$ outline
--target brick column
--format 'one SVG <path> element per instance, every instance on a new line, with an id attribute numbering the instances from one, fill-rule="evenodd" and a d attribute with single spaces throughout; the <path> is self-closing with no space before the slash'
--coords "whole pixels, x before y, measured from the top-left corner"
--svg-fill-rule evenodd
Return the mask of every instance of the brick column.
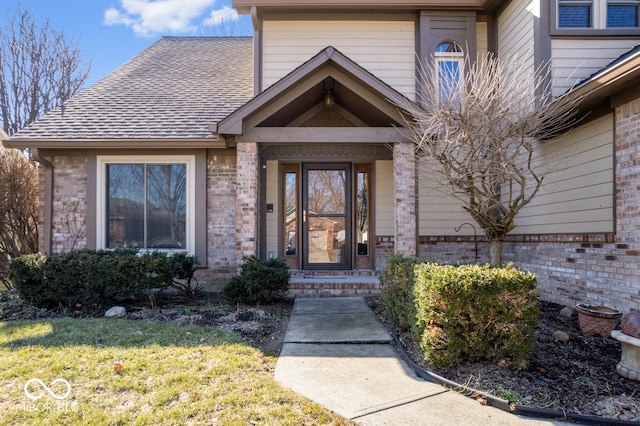
<path id="1" fill-rule="evenodd" d="M 395 143 L 393 150 L 394 184 L 394 194 L 395 198 L 394 211 L 394 229 L 395 253 L 410 256 L 417 256 L 417 202 L 416 161 L 413 143 Z"/>
<path id="2" fill-rule="evenodd" d="M 243 256 L 257 255 L 257 241 L 258 219 L 257 209 L 258 195 L 257 191 L 258 175 L 258 147 L 257 143 L 251 142 L 241 142 L 237 144 L 237 178 L 236 201 L 236 258 L 238 267 L 241 265 Z"/>
<path id="3" fill-rule="evenodd" d="M 640 98 L 616 108 L 615 121 L 616 128 L 615 132 L 616 136 L 615 144 L 616 154 L 616 241 L 620 243 L 640 243 L 640 211 L 638 204 L 640 197 L 640 156 L 640 108 Z"/>

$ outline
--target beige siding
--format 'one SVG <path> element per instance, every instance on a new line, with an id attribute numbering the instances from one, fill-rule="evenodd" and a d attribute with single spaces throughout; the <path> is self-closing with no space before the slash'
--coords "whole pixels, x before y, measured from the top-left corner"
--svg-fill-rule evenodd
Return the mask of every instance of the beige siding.
<path id="1" fill-rule="evenodd" d="M 375 221 L 375 234 L 381 236 L 394 236 L 394 203 L 395 205 L 394 188 L 393 161 L 385 160 L 385 161 L 375 161 L 375 204 L 376 208 Z"/>
<path id="2" fill-rule="evenodd" d="M 434 167 L 430 165 L 430 160 L 421 157 L 418 167 L 419 167 L 419 235 L 424 236 L 455 235 L 473 235 L 473 230 L 469 227 L 464 227 L 457 234 L 454 229 L 458 227 L 463 223 L 469 222 L 475 225 L 479 233 L 482 232 L 472 219 L 468 213 L 461 208 L 462 202 L 448 194 L 448 187 L 442 184 L 443 180 L 435 171 Z"/>
<path id="3" fill-rule="evenodd" d="M 280 207 L 279 202 L 280 200 L 278 188 L 278 162 L 274 160 L 266 161 L 266 203 L 273 204 L 274 208 L 273 213 L 266 213 L 266 231 L 267 245 L 266 243 L 267 254 L 270 252 L 274 252 L 277 257 L 278 255 L 278 236 Z"/>
<path id="4" fill-rule="evenodd" d="M 533 71 L 535 67 L 534 56 L 534 28 L 535 10 L 533 10 L 532 5 L 537 4 L 537 0 L 516 0 L 509 3 L 509 5 L 499 16 L 497 21 L 498 37 L 498 56 L 503 58 L 512 57 L 516 57 L 522 60 L 526 61 L 526 66 L 528 70 Z"/>
<path id="5" fill-rule="evenodd" d="M 334 47 L 398 91 L 412 98 L 415 93 L 415 23 L 411 21 L 266 21 L 263 25 L 263 90 L 270 86 L 328 46 Z"/>
<path id="6" fill-rule="evenodd" d="M 536 160 L 544 174 L 544 185 L 534 200 L 522 210 L 516 219 L 516 229 L 511 233 L 518 234 L 564 233 L 585 233 L 614 232 L 613 179 L 613 115 L 608 115 L 572 131 L 567 135 L 545 143 L 539 149 L 539 156 Z"/>
<path id="7" fill-rule="evenodd" d="M 581 39 L 577 40 L 567 39 L 552 39 L 552 65 L 555 79 L 553 95 L 557 96 L 565 92 L 576 83 L 607 66 L 614 59 L 640 42 L 640 38 L 633 39 Z"/>
<path id="8" fill-rule="evenodd" d="M 488 26 L 486 22 L 476 22 L 476 42 L 477 54 L 482 55 L 488 53 Z"/>

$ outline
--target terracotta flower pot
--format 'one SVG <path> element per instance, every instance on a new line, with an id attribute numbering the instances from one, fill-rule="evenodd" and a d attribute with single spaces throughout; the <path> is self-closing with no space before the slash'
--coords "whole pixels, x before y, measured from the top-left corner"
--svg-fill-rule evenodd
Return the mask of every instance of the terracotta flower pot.
<path id="1" fill-rule="evenodd" d="M 585 335 L 592 336 L 608 337 L 617 324 L 622 314 L 620 311 L 604 306 L 591 305 L 579 303 L 575 306 L 578 313 L 578 318 L 581 330 Z"/>

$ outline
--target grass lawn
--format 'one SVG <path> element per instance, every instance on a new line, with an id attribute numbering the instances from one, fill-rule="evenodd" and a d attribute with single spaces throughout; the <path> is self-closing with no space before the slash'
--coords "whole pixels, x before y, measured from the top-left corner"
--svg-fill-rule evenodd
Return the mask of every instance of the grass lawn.
<path id="1" fill-rule="evenodd" d="M 245 343 L 236 335 L 209 326 L 188 326 L 157 322 L 96 318 L 81 319 L 59 318 L 43 320 L 0 322 L 0 424 L 145 425 L 172 425 L 183 424 L 210 425 L 351 424 L 350 422 L 280 386 L 272 377 L 276 358 L 270 357 Z M 32 381 L 24 388 L 31 379 L 38 379 L 52 391 L 53 396 L 39 383 Z"/>

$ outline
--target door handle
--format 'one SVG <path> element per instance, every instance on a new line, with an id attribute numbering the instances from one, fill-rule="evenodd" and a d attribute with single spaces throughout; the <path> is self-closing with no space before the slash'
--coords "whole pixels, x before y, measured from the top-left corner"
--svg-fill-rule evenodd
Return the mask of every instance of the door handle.
<path id="1" fill-rule="evenodd" d="M 307 215 L 306 210 L 303 210 L 303 222 L 306 223 L 307 217 Z"/>

